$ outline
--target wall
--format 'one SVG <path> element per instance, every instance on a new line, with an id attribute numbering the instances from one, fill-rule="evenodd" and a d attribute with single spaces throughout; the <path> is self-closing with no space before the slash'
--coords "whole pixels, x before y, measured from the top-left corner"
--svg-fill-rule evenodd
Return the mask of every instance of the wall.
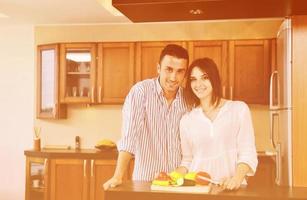
<path id="1" fill-rule="evenodd" d="M 0 68 L 0 108 L 1 112 L 0 119 L 0 131 L 1 135 L 0 146 L 0 158 L 1 166 L 0 175 L 1 179 L 0 184 L 0 199 L 7 200 L 20 200 L 24 199 L 25 171 L 25 158 L 22 151 L 31 148 L 32 142 L 34 112 L 33 114 L 34 105 L 33 103 L 34 99 L 34 28 L 31 26 L 9 26 L 5 25 L 0 27 L 0 55 L 1 59 Z"/>
<path id="2" fill-rule="evenodd" d="M 39 26 L 35 28 L 35 44 L 42 44 L 60 42 L 113 41 L 142 41 L 177 40 L 202 40 L 235 39 L 249 39 L 274 38 L 281 23 L 281 19 L 273 20 L 260 20 L 254 21 L 250 20 L 244 21 L 220 21 L 216 22 L 212 21 L 187 23 L 159 23 L 137 24 L 120 24 L 98 25 L 60 26 Z M 121 116 L 121 106 L 94 106 L 90 107 L 82 106 L 69 106 L 68 111 L 68 119 L 56 121 L 39 120 L 35 120 L 35 124 L 42 127 L 42 144 L 54 145 L 55 144 L 74 146 L 74 136 L 79 135 L 82 141 L 82 148 L 92 148 L 99 139 L 104 138 L 108 138 L 116 141 L 120 138 Z M 256 133 L 257 150 L 265 150 L 270 149 L 269 138 L 269 116 L 267 111 L 267 107 L 256 106 L 252 106 L 252 112 Z"/>

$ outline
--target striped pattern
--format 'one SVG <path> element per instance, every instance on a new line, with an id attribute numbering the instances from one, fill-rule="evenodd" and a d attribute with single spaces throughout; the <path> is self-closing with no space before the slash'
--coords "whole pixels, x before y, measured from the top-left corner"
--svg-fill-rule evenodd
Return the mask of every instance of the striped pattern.
<path id="1" fill-rule="evenodd" d="M 182 95 L 182 89 L 180 88 L 174 100 L 170 106 L 167 105 L 167 102 L 163 95 L 163 91 L 157 79 L 148 79 L 134 85 L 126 98 L 123 109 L 123 122 L 122 131 L 123 135 L 118 144 L 118 151 L 126 151 L 135 155 L 135 164 L 133 176 L 133 180 L 152 181 L 156 173 L 162 171 L 169 172 L 178 167 L 181 161 L 181 152 L 179 130 L 179 123 L 182 116 L 186 111 Z"/>

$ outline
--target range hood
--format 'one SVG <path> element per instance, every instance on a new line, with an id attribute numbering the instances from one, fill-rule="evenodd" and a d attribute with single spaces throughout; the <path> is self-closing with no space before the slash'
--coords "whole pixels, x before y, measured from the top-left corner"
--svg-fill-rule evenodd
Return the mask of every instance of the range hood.
<path id="1" fill-rule="evenodd" d="M 303 0 L 113 0 L 112 5 L 125 15 L 128 18 L 133 22 L 152 22 L 175 21 L 205 20 L 226 19 L 235 19 L 258 18 L 277 18 L 295 15 L 307 14 L 307 1 Z"/>

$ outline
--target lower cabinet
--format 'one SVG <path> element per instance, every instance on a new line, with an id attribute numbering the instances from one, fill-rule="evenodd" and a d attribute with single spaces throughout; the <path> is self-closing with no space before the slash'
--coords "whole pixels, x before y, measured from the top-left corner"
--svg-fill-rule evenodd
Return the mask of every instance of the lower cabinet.
<path id="1" fill-rule="evenodd" d="M 254 176 L 250 177 L 248 177 L 248 185 L 252 187 L 260 187 L 258 186 L 265 187 L 271 187 L 275 185 L 275 179 L 276 175 L 275 168 L 275 161 L 273 157 L 269 156 L 259 156 L 258 159 L 258 164 L 256 172 Z"/>
<path id="2" fill-rule="evenodd" d="M 42 158 L 26 157 L 26 200 L 103 200 L 104 196 L 103 183 L 104 183 L 113 176 L 116 165 L 116 158 L 107 160 L 101 159 L 97 159 L 53 158 L 50 159 L 46 158 Z M 133 161 L 132 161 L 123 179 L 128 181 L 131 177 L 133 166 Z"/>
<path id="3" fill-rule="evenodd" d="M 48 182 L 49 184 L 48 176 L 49 172 L 48 171 L 48 159 L 43 158 L 31 157 L 27 157 L 26 160 L 26 182 L 25 189 L 26 187 L 25 199 L 28 200 L 47 200 L 48 198 Z"/>
<path id="4" fill-rule="evenodd" d="M 103 183 L 104 183 L 113 176 L 115 170 L 116 164 L 116 160 L 98 160 L 94 159 L 90 160 L 74 159 L 55 159 L 50 161 L 50 178 L 50 200 L 66 200 L 70 199 L 77 200 L 103 200 L 104 196 Z M 124 180 L 128 180 L 128 173 L 124 176 Z"/>
<path id="5" fill-rule="evenodd" d="M 50 200 L 66 200 L 70 199 L 79 200 L 87 200 L 89 195 L 89 182 L 87 160 L 75 159 L 55 159 L 50 161 Z"/>

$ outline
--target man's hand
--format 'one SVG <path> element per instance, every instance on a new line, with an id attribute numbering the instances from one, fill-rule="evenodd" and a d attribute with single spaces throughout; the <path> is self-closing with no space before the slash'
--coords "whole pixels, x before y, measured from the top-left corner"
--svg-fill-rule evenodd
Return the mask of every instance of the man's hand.
<path id="1" fill-rule="evenodd" d="M 112 178 L 108 180 L 108 181 L 103 184 L 104 191 L 105 190 L 106 190 L 110 188 L 115 187 L 121 184 L 122 184 L 122 180 L 118 178 L 112 177 Z"/>

